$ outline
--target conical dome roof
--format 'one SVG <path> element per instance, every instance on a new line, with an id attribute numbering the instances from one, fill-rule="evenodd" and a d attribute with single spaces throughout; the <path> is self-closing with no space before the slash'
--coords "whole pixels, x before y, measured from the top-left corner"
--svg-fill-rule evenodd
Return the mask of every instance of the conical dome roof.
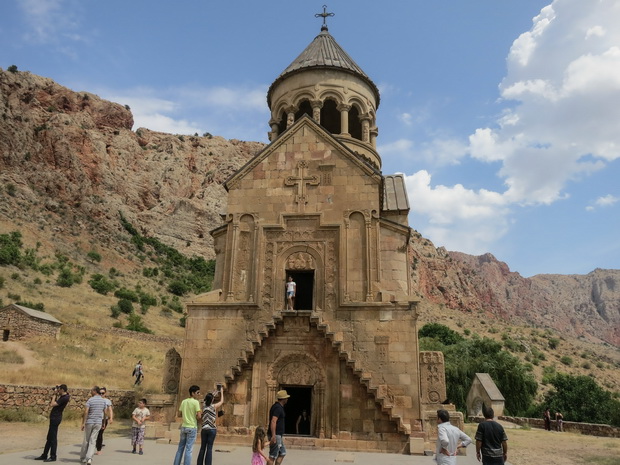
<path id="1" fill-rule="evenodd" d="M 376 103 L 378 108 L 380 98 L 378 88 L 373 82 L 343 49 L 329 33 L 326 27 L 323 27 L 320 33 L 306 48 L 278 77 L 272 84 L 269 89 L 267 96 L 268 105 L 271 105 L 271 95 L 273 90 L 278 84 L 291 75 L 305 70 L 314 69 L 335 69 L 353 74 L 364 80 L 371 88 L 376 97 Z"/>

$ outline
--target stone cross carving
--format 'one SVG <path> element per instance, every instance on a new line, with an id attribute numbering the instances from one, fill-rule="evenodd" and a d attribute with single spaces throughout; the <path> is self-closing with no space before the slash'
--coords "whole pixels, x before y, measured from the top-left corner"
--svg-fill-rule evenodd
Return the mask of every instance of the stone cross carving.
<path id="1" fill-rule="evenodd" d="M 284 181 L 285 186 L 293 186 L 297 185 L 297 193 L 294 201 L 301 205 L 305 205 L 307 202 L 306 189 L 306 185 L 310 185 L 315 186 L 320 184 L 318 176 L 314 175 L 309 177 L 305 174 L 305 170 L 307 167 L 307 162 L 302 160 L 297 164 L 298 176 L 288 176 Z"/>

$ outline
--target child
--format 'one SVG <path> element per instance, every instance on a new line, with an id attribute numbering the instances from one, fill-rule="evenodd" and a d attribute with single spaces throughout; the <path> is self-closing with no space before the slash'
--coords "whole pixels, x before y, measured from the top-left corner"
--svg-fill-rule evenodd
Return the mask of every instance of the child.
<path id="1" fill-rule="evenodd" d="M 253 452 L 252 458 L 251 465 L 271 465 L 271 460 L 265 456 L 262 450 L 264 449 L 266 440 L 266 432 L 264 427 L 258 426 L 255 431 L 252 448 Z"/>
<path id="2" fill-rule="evenodd" d="M 136 454 L 136 445 L 139 445 L 139 455 L 143 455 L 143 447 L 145 431 L 145 423 L 150 417 L 150 411 L 146 406 L 147 402 L 146 399 L 139 399 L 138 406 L 132 413 L 132 453 Z"/>

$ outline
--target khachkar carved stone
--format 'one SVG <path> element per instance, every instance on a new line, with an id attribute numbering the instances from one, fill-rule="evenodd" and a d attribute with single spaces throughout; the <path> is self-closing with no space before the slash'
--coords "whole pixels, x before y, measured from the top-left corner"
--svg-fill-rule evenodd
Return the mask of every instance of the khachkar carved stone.
<path id="1" fill-rule="evenodd" d="M 436 404 L 441 403 L 446 400 L 445 368 L 444 363 L 443 353 L 438 351 L 427 351 L 425 352 L 420 352 L 420 368 L 421 390 L 421 400 L 425 403 Z"/>
<path id="2" fill-rule="evenodd" d="M 163 389 L 164 393 L 177 393 L 179 387 L 181 367 L 181 357 L 175 348 L 171 348 L 166 354 L 165 358 L 164 367 Z"/>

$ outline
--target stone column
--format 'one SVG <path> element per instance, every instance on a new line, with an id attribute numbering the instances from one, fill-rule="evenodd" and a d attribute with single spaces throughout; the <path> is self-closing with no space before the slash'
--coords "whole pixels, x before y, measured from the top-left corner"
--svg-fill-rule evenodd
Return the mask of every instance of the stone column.
<path id="1" fill-rule="evenodd" d="M 272 118 L 269 122 L 269 126 L 270 124 L 271 130 L 268 134 L 269 140 L 273 141 L 277 138 L 279 134 L 278 129 L 279 121 L 276 120 Z"/>
<path id="2" fill-rule="evenodd" d="M 371 228 L 371 217 L 370 212 L 365 212 L 366 239 L 366 281 L 367 289 L 366 300 L 367 302 L 372 301 L 373 296 L 371 291 L 372 287 L 371 284 L 372 280 L 371 273 Z"/>
<path id="3" fill-rule="evenodd" d="M 370 143 L 370 117 L 366 116 L 362 118 L 361 117 L 362 129 L 362 141 L 366 143 Z"/>
<path id="4" fill-rule="evenodd" d="M 341 121 L 341 131 L 340 135 L 346 136 L 350 136 L 349 131 L 348 119 L 349 113 L 350 108 L 351 110 L 351 105 L 343 104 L 337 105 L 337 110 L 340 111 Z"/>
<path id="5" fill-rule="evenodd" d="M 287 129 L 291 127 L 294 124 L 295 120 L 295 112 L 299 109 L 295 106 L 291 106 L 286 109 L 287 113 L 287 122 L 286 127 Z"/>
<path id="6" fill-rule="evenodd" d="M 313 118 L 317 124 L 320 124 L 320 111 L 323 105 L 323 102 L 319 100 L 315 100 L 310 102 L 312 107 L 313 113 Z"/>
<path id="7" fill-rule="evenodd" d="M 228 291 L 226 300 L 229 301 L 234 300 L 234 288 L 233 284 L 235 263 L 236 259 L 237 239 L 239 227 L 238 223 L 233 219 L 232 230 L 232 236 L 231 241 L 229 269 L 228 286 Z"/>
<path id="8" fill-rule="evenodd" d="M 378 136 L 378 129 L 375 125 L 375 127 L 370 128 L 370 139 L 372 147 L 376 149 L 376 139 Z"/>

